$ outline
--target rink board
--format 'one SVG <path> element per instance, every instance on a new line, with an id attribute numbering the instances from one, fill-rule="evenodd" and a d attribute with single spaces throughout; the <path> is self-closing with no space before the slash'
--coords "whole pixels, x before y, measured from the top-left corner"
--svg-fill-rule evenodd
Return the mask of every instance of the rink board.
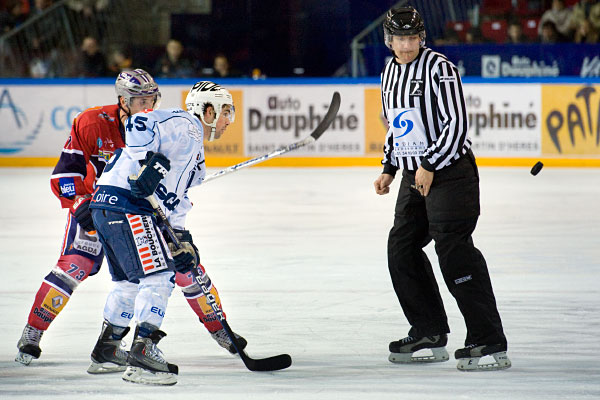
<path id="1" fill-rule="evenodd" d="M 262 155 L 282 146 L 299 141 L 310 134 L 326 112 L 333 92 L 340 91 L 342 102 L 337 117 L 328 131 L 315 143 L 264 163 L 265 166 L 377 166 L 380 161 L 386 129 L 381 113 L 380 91 L 377 79 L 271 79 L 259 81 L 237 79 L 220 82 L 232 92 L 236 108 L 236 119 L 221 140 L 206 144 L 207 163 L 211 166 L 222 167 L 238 163 L 246 159 Z M 547 166 L 600 166 L 600 84 L 593 80 L 538 80 L 464 79 L 464 93 L 474 151 L 481 165 L 502 166 L 524 166 L 541 159 Z M 113 79 L 85 80 L 66 79 L 50 80 L 6 80 L 0 80 L 0 116 L 3 122 L 0 127 L 0 166 L 51 166 L 55 164 L 61 149 L 69 134 L 73 118 L 87 107 L 115 103 Z M 158 80 L 162 96 L 161 108 L 184 107 L 185 97 L 194 80 Z"/>

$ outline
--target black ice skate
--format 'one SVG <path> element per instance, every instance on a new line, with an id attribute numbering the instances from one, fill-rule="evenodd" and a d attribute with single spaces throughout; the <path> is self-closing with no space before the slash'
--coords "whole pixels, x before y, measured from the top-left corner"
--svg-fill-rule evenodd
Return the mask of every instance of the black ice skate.
<path id="1" fill-rule="evenodd" d="M 223 328 L 221 330 L 211 333 L 212 338 L 222 347 L 227 350 L 232 354 L 237 354 L 237 351 L 234 346 L 231 340 Z M 240 350 L 244 350 L 248 342 L 241 336 L 234 332 L 234 334 L 241 348 Z"/>
<path id="2" fill-rule="evenodd" d="M 163 357 L 162 351 L 157 347 L 157 343 L 167 334 L 162 331 L 156 330 L 147 337 L 136 337 L 128 356 L 127 361 L 127 368 L 123 374 L 122 379 L 129 382 L 153 385 L 173 385 L 177 383 L 178 366 L 167 362 Z"/>
<path id="3" fill-rule="evenodd" d="M 37 359 L 41 354 L 41 349 L 39 346 L 40 341 L 44 331 L 35 328 L 28 324 L 26 324 L 21 337 L 17 345 L 19 352 L 14 360 L 24 365 L 29 365 L 33 359 Z"/>
<path id="4" fill-rule="evenodd" d="M 458 361 L 457 368 L 462 371 L 474 371 L 497 370 L 506 369 L 511 367 L 511 362 L 506 353 L 507 349 L 506 344 L 486 345 L 481 345 L 473 344 L 455 351 L 455 357 Z M 489 363 L 479 364 L 480 359 L 485 356 L 489 356 L 493 357 L 494 361 Z"/>
<path id="5" fill-rule="evenodd" d="M 394 363 L 422 363 L 441 362 L 449 360 L 449 356 L 445 348 L 447 341 L 447 334 L 429 336 L 418 338 L 410 336 L 404 338 L 398 341 L 394 341 L 389 344 L 390 355 L 388 360 Z M 414 353 L 425 349 L 431 350 L 431 355 L 426 354 L 413 356 Z"/>
<path id="6" fill-rule="evenodd" d="M 129 332 L 130 328 L 128 327 L 115 339 L 113 339 L 113 326 L 104 320 L 101 334 L 91 354 L 91 363 L 87 370 L 88 373 L 93 374 L 112 373 L 125 371 L 128 352 L 121 347 L 122 343 L 122 338 Z"/>

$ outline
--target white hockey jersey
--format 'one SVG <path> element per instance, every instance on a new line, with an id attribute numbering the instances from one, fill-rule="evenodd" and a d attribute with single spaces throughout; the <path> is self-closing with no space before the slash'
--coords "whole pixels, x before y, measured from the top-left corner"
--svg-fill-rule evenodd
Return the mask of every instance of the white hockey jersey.
<path id="1" fill-rule="evenodd" d="M 170 169 L 165 178 L 160 181 L 154 195 L 174 228 L 182 229 L 185 225 L 185 216 L 192 206 L 187 194 L 188 189 L 201 183 L 206 173 L 203 140 L 203 128 L 199 120 L 188 112 L 177 108 L 137 113 L 128 119 L 126 125 L 126 146 L 115 153 L 97 183 L 97 188 L 90 208 L 108 209 L 132 214 L 147 214 L 152 211 L 147 200 L 137 199 L 131 195 L 128 177 L 140 171 L 140 160 L 144 160 L 148 151 L 164 154 L 170 161 Z"/>

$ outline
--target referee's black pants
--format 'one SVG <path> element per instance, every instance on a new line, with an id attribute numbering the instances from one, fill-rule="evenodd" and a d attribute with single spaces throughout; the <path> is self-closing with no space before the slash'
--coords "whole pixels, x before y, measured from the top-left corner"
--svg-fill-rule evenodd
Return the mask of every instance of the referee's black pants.
<path id="1" fill-rule="evenodd" d="M 451 166 L 435 172 L 431 189 L 427 197 L 421 196 L 419 192 L 411 187 L 415 182 L 414 171 L 403 170 L 401 183 L 395 209 L 394 225 L 389 234 L 388 243 L 388 264 L 394 289 L 407 319 L 411 326 L 409 335 L 419 337 L 441 334 L 450 332 L 443 304 L 432 267 L 423 249 L 433 238 L 442 274 L 449 290 L 455 299 L 464 318 L 467 329 L 465 344 L 491 344 L 506 343 L 485 259 L 479 250 L 475 247 L 471 236 L 476 226 L 479 214 L 479 177 L 474 157 L 470 151 Z"/>

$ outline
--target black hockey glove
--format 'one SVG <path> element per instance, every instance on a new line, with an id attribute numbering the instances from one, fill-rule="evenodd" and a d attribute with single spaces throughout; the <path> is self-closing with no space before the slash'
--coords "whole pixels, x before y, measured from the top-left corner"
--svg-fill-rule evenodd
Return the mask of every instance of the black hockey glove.
<path id="1" fill-rule="evenodd" d="M 170 168 L 170 162 L 167 157 L 160 153 L 149 152 L 146 155 L 143 165 L 138 174 L 137 177 L 133 176 L 128 178 L 128 182 L 131 187 L 131 192 L 134 197 L 141 198 L 146 198 L 154 193 L 159 183 L 166 175 Z"/>
<path id="2" fill-rule="evenodd" d="M 175 230 L 176 235 L 180 241 L 182 247 L 178 249 L 174 243 L 169 242 L 168 245 L 174 260 L 176 270 L 181 273 L 187 273 L 193 268 L 197 267 L 200 262 L 198 250 L 193 243 L 191 233 L 187 230 Z"/>
<path id="3" fill-rule="evenodd" d="M 88 195 L 79 198 L 75 201 L 70 210 L 71 213 L 79 225 L 87 232 L 94 231 L 95 229 L 91 213 L 89 206 L 91 202 L 92 197 Z"/>

